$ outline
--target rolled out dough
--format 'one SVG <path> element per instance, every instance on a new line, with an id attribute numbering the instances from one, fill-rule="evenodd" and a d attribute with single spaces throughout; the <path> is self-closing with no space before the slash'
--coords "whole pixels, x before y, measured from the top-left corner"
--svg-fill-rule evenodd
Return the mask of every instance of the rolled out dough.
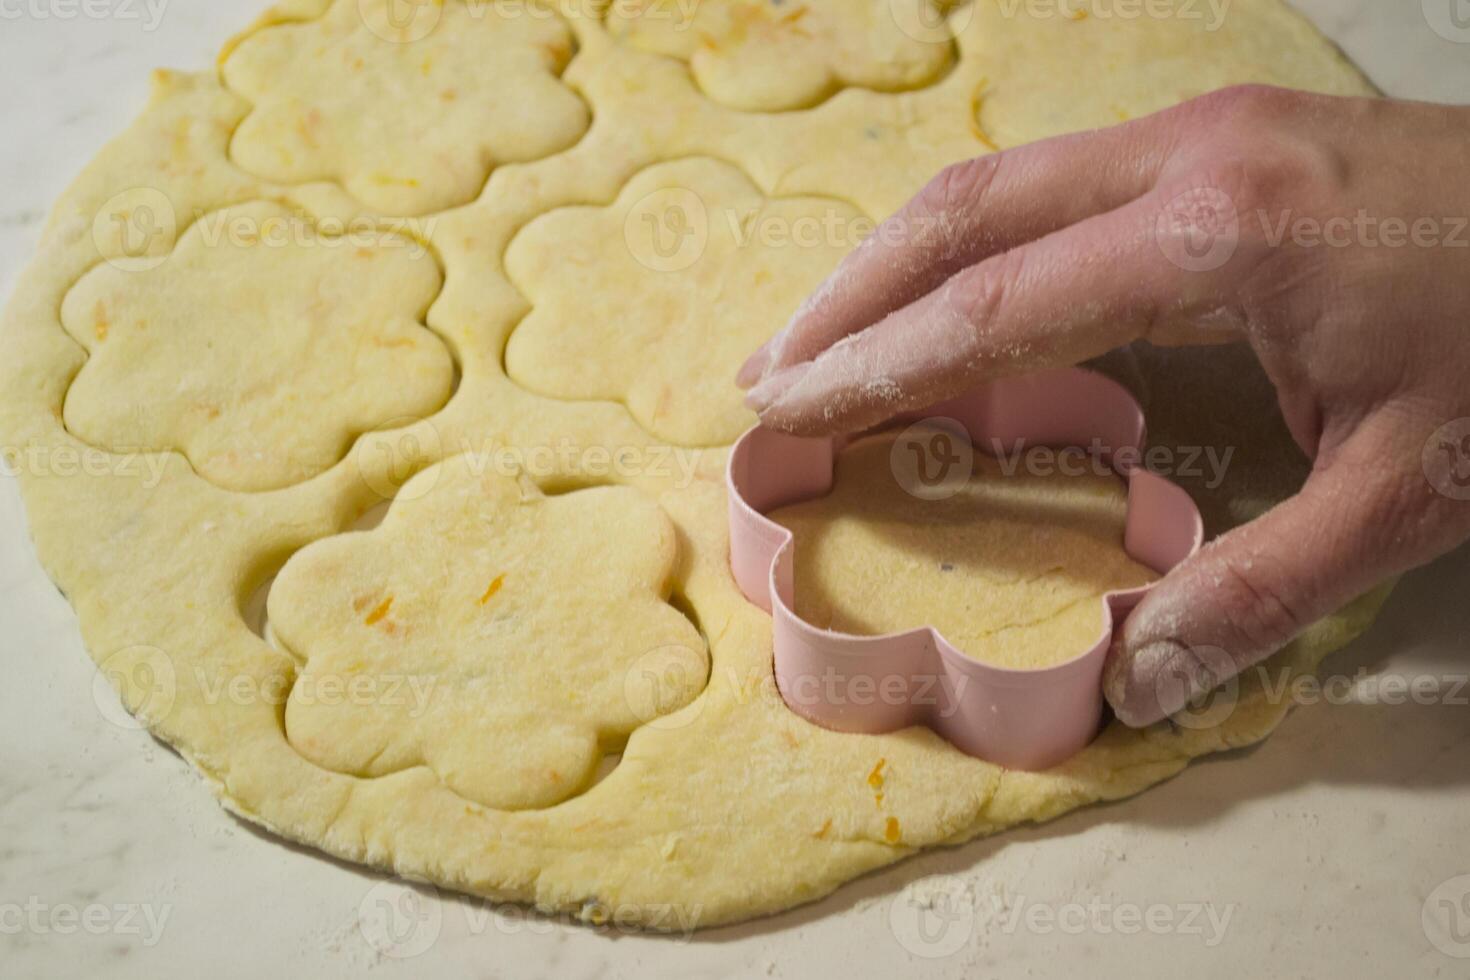
<path id="1" fill-rule="evenodd" d="M 707 59 L 610 33 L 586 4 L 419 3 L 411 22 L 385 22 L 384 0 L 285 0 L 229 47 L 216 74 L 159 73 L 143 116 L 87 166 L 58 204 L 0 327 L 0 438 L 15 462 L 40 559 L 75 607 L 87 648 L 133 712 L 194 765 L 231 812 L 336 857 L 497 899 L 654 928 L 712 926 L 789 908 L 907 855 L 1141 791 L 1203 754 L 1262 739 L 1287 711 L 1249 680 L 1229 716 L 1207 728 L 1107 729 L 1091 747 L 1049 773 L 1010 772 L 963 755 L 923 729 L 882 736 L 835 735 L 796 718 L 773 691 L 769 618 L 742 599 L 727 571 L 722 448 L 688 437 L 658 399 L 695 397 L 659 358 L 715 323 L 737 334 L 708 336 L 696 387 L 721 383 L 832 258 L 827 242 L 775 257 L 771 237 L 711 243 L 726 279 L 628 267 L 616 220 L 631 188 L 681 160 L 705 160 L 758 211 L 819 198 L 872 220 L 892 211 L 943 165 L 1055 129 L 1104 125 L 1228 82 L 1282 82 L 1335 92 L 1372 91 L 1352 67 L 1279 0 L 1234 0 L 1224 31 L 1182 18 L 1056 18 L 1056 6 L 981 0 L 951 8 L 940 67 L 877 21 L 868 60 L 847 60 L 852 32 L 780 25 L 782 60 Z M 1141 394 L 1157 437 L 1239 448 L 1225 484 L 1190 488 L 1218 532 L 1288 494 L 1303 470 L 1255 368 L 1143 351 L 1113 366 Z M 282 207 L 323 228 L 365 219 L 421 244 L 439 271 L 295 244 L 254 258 L 197 247 L 194 226 L 222 209 Z M 1287 674 L 1304 672 L 1367 625 L 1382 591 L 1311 629 L 1273 662 Z M 385 665 L 413 662 L 464 696 L 434 701 L 409 726 L 378 701 Z M 242 610 L 283 565 L 268 605 L 280 615 L 285 650 L 254 632 Z M 811 6 L 811 26 L 861 24 L 886 4 L 832 0 Z M 134 382 L 178 369 L 207 380 L 202 414 L 167 386 Z M 305 704 L 323 670 L 366 705 Z M 272 455 L 295 432 L 337 446 L 325 461 L 319 453 Z M 212 465 L 254 440 L 268 461 L 260 471 Z M 590 754 L 615 751 L 631 728 L 616 768 L 595 784 L 585 773 Z M 485 492 L 449 505 L 470 459 L 483 471 Z M 343 539 L 355 519 L 393 497 L 383 528 Z M 537 520 L 519 526 L 520 495 L 551 495 Z M 249 370 L 219 370 L 209 345 L 247 355 Z M 703 689 L 667 680 L 709 658 Z M 643 329 L 631 352 L 604 313 Z M 726 441 L 735 427 L 716 412 L 710 444 Z M 442 347 L 458 369 L 448 401 Z M 97 300 L 111 326 L 97 343 Z"/>

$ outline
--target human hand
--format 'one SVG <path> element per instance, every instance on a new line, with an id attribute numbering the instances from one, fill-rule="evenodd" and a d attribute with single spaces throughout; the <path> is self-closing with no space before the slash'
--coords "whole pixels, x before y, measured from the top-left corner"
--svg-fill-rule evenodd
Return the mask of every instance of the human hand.
<path id="1" fill-rule="evenodd" d="M 1164 345 L 1247 340 L 1276 388 L 1285 423 L 1314 466 L 1301 492 L 1254 521 L 1225 534 L 1164 577 L 1126 621 L 1107 662 L 1104 689 L 1120 720 L 1141 727 L 1177 711 L 1193 697 L 1274 652 L 1304 628 L 1388 577 L 1429 561 L 1470 536 L 1470 108 L 1319 96 L 1260 86 L 1220 91 L 1122 126 L 1049 140 L 950 166 L 856 249 L 780 333 L 747 361 L 738 378 L 765 425 L 803 435 L 863 429 L 905 410 L 927 406 L 992 378 L 1079 362 L 1140 338 Z"/>

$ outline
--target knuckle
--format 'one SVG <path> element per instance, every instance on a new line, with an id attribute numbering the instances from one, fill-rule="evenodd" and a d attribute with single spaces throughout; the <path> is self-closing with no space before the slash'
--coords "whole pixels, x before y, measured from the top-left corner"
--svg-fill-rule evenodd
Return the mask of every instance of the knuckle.
<path id="1" fill-rule="evenodd" d="M 1306 206 L 1321 198 L 1323 190 L 1339 186 L 1346 179 L 1347 161 L 1339 148 L 1303 120 L 1319 96 L 1265 85 L 1253 84 L 1224 88 L 1187 104 L 1197 124 L 1196 153 L 1191 155 L 1196 175 L 1229 194 L 1243 207 L 1268 207 L 1284 203 Z"/>
<path id="2" fill-rule="evenodd" d="M 951 311 L 970 325 L 977 327 L 994 321 L 1001 313 L 1009 286 L 1015 275 L 1012 269 L 1013 263 L 1007 256 L 1000 256 L 973 274 L 961 276 L 951 281 L 946 289 L 946 300 Z"/>
<path id="3" fill-rule="evenodd" d="M 931 179 L 921 192 L 918 201 L 921 211 L 930 214 L 951 214 L 968 212 L 980 204 L 996 181 L 1004 154 L 998 153 L 967 160 L 947 166 Z"/>
<path id="4" fill-rule="evenodd" d="M 1212 155 L 1211 162 L 1192 172 L 1165 196 L 1175 200 L 1185 197 L 1199 205 L 1213 202 L 1220 220 L 1240 219 L 1243 237 L 1252 238 L 1270 223 L 1270 219 L 1284 211 L 1315 211 L 1317 202 L 1331 184 L 1334 165 L 1330 152 L 1313 146 L 1270 143 L 1256 147 L 1248 156 L 1236 149 Z M 1265 216 L 1260 220 L 1244 221 L 1251 216 Z"/>
<path id="5" fill-rule="evenodd" d="M 1231 619 L 1230 626 L 1237 635 L 1240 649 L 1229 651 L 1238 662 L 1245 662 L 1275 651 L 1288 642 L 1307 625 L 1300 611 L 1300 603 L 1293 596 L 1290 582 L 1273 573 L 1268 560 L 1259 557 L 1252 560 L 1252 568 L 1246 569 L 1237 561 L 1227 561 L 1222 566 L 1219 574 L 1223 609 Z"/>
<path id="6" fill-rule="evenodd" d="M 1300 109 L 1310 96 L 1298 91 L 1259 83 L 1244 83 L 1225 87 L 1194 100 L 1193 107 L 1207 123 L 1217 126 L 1237 126 L 1243 124 L 1256 127 L 1264 123 L 1276 123 Z"/>

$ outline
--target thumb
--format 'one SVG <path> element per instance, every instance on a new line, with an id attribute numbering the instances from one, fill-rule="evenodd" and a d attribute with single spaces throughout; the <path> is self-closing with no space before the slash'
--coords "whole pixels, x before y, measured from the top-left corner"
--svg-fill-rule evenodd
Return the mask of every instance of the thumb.
<path id="1" fill-rule="evenodd" d="M 1147 726 L 1179 711 L 1194 698 L 1275 652 L 1308 626 L 1342 607 L 1386 578 L 1429 560 L 1456 544 L 1443 532 L 1446 502 L 1424 478 L 1417 450 L 1422 443 L 1384 414 L 1381 426 L 1368 419 L 1328 456 L 1324 456 L 1300 492 L 1253 521 L 1222 536 L 1164 577 L 1126 620 L 1104 671 L 1104 692 L 1119 719 L 1133 727 Z"/>

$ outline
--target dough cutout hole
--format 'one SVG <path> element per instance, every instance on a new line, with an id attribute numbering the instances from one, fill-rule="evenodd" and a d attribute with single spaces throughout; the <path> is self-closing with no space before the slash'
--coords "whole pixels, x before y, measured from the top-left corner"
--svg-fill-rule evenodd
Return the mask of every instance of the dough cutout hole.
<path id="1" fill-rule="evenodd" d="M 877 635 L 933 625 L 954 647 L 983 662 L 1014 669 L 1041 668 L 1069 660 L 1095 644 L 1104 626 L 1104 593 L 1150 583 L 1158 574 L 1132 559 L 1122 547 L 1128 489 L 1112 472 L 1067 473 L 1043 469 L 1040 456 L 1021 455 L 1007 462 L 974 450 L 972 462 L 943 486 L 944 496 L 911 481 L 904 434 L 888 432 L 857 439 L 837 457 L 833 490 L 824 497 L 777 509 L 769 515 L 795 534 L 795 612 L 814 626 L 859 635 Z"/>

